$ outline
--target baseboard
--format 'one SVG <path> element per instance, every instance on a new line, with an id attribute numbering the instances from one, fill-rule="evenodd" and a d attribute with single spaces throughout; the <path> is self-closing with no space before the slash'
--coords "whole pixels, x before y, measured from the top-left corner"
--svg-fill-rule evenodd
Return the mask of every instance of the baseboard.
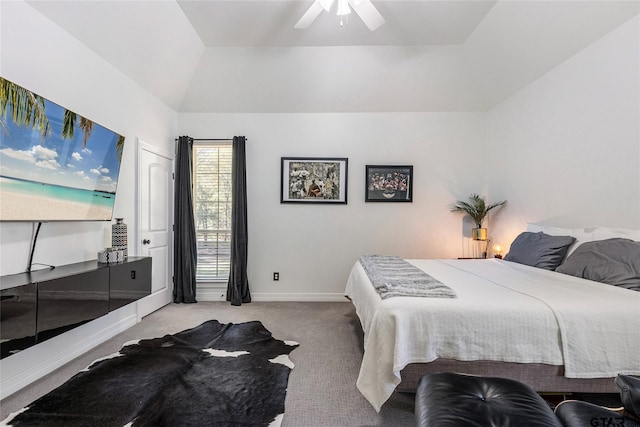
<path id="1" fill-rule="evenodd" d="M 262 302 L 347 302 L 349 300 L 341 293 L 251 293 L 251 301 Z M 199 302 L 226 301 L 226 290 L 216 289 L 199 289 L 196 298 Z"/>
<path id="2" fill-rule="evenodd" d="M 7 397 L 57 369 L 75 358 L 80 356 L 93 348 L 136 324 L 138 319 L 135 311 L 122 309 L 113 312 L 106 316 L 100 318 L 1 360 L 0 365 L 0 400 Z"/>
<path id="3" fill-rule="evenodd" d="M 172 302 L 172 289 L 162 289 L 162 290 L 155 292 L 136 302 L 137 304 L 138 322 L 142 321 L 142 318 L 159 309 L 168 304 Z"/>
<path id="4" fill-rule="evenodd" d="M 252 301 L 285 302 L 289 301 L 294 302 L 348 302 L 348 300 L 343 293 L 255 293 L 251 293 Z"/>
<path id="5" fill-rule="evenodd" d="M 198 302 L 225 301 L 226 299 L 226 289 L 218 288 L 198 288 L 196 292 L 196 298 Z"/>

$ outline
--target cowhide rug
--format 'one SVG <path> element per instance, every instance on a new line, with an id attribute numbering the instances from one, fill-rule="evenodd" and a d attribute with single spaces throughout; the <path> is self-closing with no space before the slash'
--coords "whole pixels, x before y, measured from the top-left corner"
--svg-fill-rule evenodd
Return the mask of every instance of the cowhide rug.
<path id="1" fill-rule="evenodd" d="M 299 343 L 276 340 L 259 321 L 236 324 L 221 324 L 213 319 L 194 328 L 160 338 L 143 340 L 127 343 L 119 352 L 98 360 L 59 387 L 3 421 L 1 426 L 101 426 L 279 426 L 282 420 L 289 374 L 293 366 L 288 355 Z"/>

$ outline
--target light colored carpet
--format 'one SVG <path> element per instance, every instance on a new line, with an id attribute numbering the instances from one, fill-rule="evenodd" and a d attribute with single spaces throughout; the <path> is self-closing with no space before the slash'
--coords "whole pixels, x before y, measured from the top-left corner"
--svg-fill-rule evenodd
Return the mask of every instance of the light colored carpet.
<path id="1" fill-rule="evenodd" d="M 196 326 L 207 320 L 214 319 L 224 323 L 260 320 L 276 339 L 297 341 L 301 345 L 289 355 L 295 366 L 290 376 L 282 427 L 318 427 L 414 426 L 414 394 L 395 393 L 378 414 L 359 392 L 355 386 L 363 351 L 362 330 L 352 305 L 348 303 L 277 302 L 255 302 L 235 307 L 226 302 L 205 302 L 195 304 L 171 304 L 144 318 L 142 322 L 113 338 L 26 388 L 0 401 L 0 420 L 58 386 L 96 359 L 118 351 L 125 342 L 133 339 L 159 337 Z"/>

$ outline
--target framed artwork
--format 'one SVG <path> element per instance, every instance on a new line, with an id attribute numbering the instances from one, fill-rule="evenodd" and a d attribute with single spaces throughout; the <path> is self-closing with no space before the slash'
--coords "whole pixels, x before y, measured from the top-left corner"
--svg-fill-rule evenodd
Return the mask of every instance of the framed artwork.
<path id="1" fill-rule="evenodd" d="M 366 165 L 366 177 L 365 202 L 412 202 L 413 186 L 413 166 L 377 165 Z"/>
<path id="2" fill-rule="evenodd" d="M 347 204 L 348 158 L 317 158 L 295 157 L 281 157 L 281 203 L 328 203 Z"/>

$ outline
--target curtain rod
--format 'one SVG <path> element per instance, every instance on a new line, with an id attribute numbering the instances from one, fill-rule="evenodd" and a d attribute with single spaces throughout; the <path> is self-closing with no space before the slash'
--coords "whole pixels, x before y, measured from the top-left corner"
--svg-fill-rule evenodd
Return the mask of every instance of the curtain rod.
<path id="1" fill-rule="evenodd" d="M 230 141 L 234 139 L 232 138 L 214 138 L 196 139 L 192 138 L 193 141 Z M 177 142 L 179 138 L 175 138 L 175 142 Z M 245 138 L 245 140 L 248 140 L 248 138 Z"/>

